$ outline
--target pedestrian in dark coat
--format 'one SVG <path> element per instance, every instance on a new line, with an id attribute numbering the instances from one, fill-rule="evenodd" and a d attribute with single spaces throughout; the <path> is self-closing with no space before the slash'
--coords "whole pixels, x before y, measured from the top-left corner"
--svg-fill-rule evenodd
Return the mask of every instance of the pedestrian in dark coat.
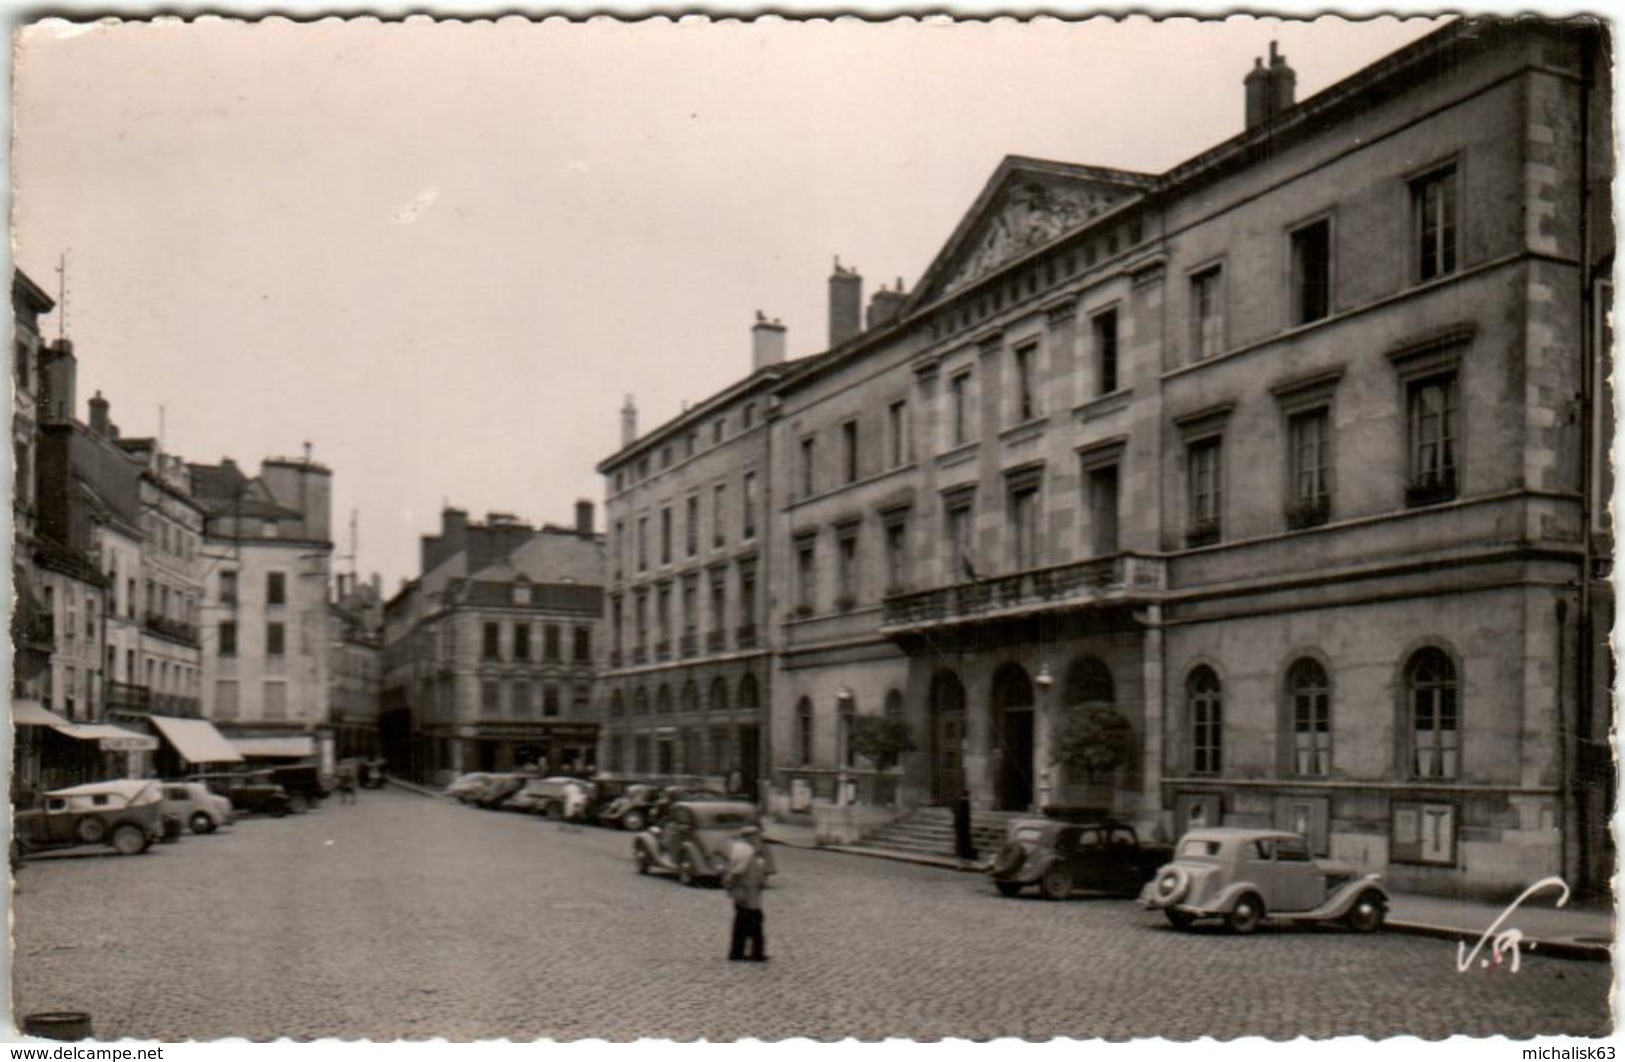
<path id="1" fill-rule="evenodd" d="M 963 791 L 953 807 L 954 828 L 957 858 L 968 861 L 976 861 L 978 854 L 973 842 L 970 797 L 968 791 Z"/>
<path id="2" fill-rule="evenodd" d="M 734 919 L 728 957 L 730 961 L 766 961 L 764 922 L 761 895 L 766 873 L 765 862 L 760 849 L 761 832 L 758 826 L 745 826 L 730 848 L 728 865 L 723 881 L 734 904 Z"/>

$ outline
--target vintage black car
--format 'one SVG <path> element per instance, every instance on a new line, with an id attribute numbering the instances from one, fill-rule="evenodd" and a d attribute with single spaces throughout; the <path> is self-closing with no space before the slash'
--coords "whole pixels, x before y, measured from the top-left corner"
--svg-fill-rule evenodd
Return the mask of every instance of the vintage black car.
<path id="1" fill-rule="evenodd" d="M 287 792 L 292 810 L 296 812 L 301 812 L 315 807 L 330 794 L 331 788 L 323 777 L 318 767 L 313 764 L 292 764 L 260 769 L 252 773 L 267 781 L 279 785 Z"/>
<path id="2" fill-rule="evenodd" d="M 1113 822 L 1075 823 L 1047 819 L 1019 820 L 1011 825 L 1009 839 L 998 854 L 989 871 L 1000 894 L 1011 897 L 1034 885 L 1046 899 L 1061 899 L 1079 889 L 1135 896 L 1172 854 L 1168 846 L 1142 845 L 1132 826 Z"/>
<path id="3" fill-rule="evenodd" d="M 239 772 L 224 772 L 192 775 L 188 780 L 204 784 L 211 792 L 227 798 L 236 812 L 262 812 L 273 817 L 283 817 L 293 810 L 288 793 L 284 788 L 262 775 Z"/>
<path id="4" fill-rule="evenodd" d="M 635 783 L 626 786 L 621 794 L 600 807 L 595 818 L 602 825 L 616 827 L 635 832 L 641 830 L 649 823 L 652 810 L 663 798 L 663 789 L 658 785 Z"/>

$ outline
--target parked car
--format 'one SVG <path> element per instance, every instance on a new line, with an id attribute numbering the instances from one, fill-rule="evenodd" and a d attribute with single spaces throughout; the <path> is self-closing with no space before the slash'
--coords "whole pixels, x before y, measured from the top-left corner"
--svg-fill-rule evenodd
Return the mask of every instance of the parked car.
<path id="1" fill-rule="evenodd" d="M 1171 856 L 1171 847 L 1143 845 L 1130 825 L 1108 822 L 1079 824 L 1049 819 L 1022 819 L 1011 824 L 1009 839 L 988 869 L 1000 894 L 1011 897 L 1031 886 L 1037 886 L 1044 899 L 1062 900 L 1076 888 L 1135 896 Z"/>
<path id="2" fill-rule="evenodd" d="M 1313 857 L 1304 836 L 1284 831 L 1235 828 L 1209 828 L 1189 832 L 1176 844 L 1174 860 L 1161 868 L 1140 894 L 1143 907 L 1162 910 L 1172 925 L 1182 929 L 1201 918 L 1222 918 L 1235 933 L 1250 933 L 1268 917 L 1292 921 L 1339 922 L 1358 932 L 1372 932 L 1382 927 L 1389 901 L 1378 874 L 1359 875 L 1348 863 Z"/>
<path id="3" fill-rule="evenodd" d="M 649 823 L 652 808 L 663 799 L 663 790 L 659 786 L 640 783 L 634 783 L 627 786 L 622 794 L 601 807 L 597 817 L 600 824 L 617 827 L 634 832 L 642 830 Z"/>
<path id="4" fill-rule="evenodd" d="M 289 796 L 283 787 L 259 775 L 245 772 L 225 772 L 193 775 L 186 780 L 201 783 L 213 793 L 227 798 L 235 812 L 262 812 L 273 817 L 283 817 L 292 811 Z"/>
<path id="5" fill-rule="evenodd" d="M 289 798 L 291 809 L 295 812 L 302 812 L 318 806 L 332 791 L 332 786 L 315 764 L 291 764 L 261 769 L 252 773 L 283 787 Z"/>
<path id="6" fill-rule="evenodd" d="M 535 775 L 514 773 L 498 773 L 489 775 L 482 790 L 471 801 L 484 809 L 494 809 L 499 807 L 510 797 L 521 789 L 526 782 L 533 779 Z"/>
<path id="7" fill-rule="evenodd" d="M 590 793 L 591 784 L 579 778 L 559 776 L 526 780 L 518 790 L 504 800 L 500 806 L 506 809 L 546 815 L 551 818 L 562 818 L 564 814 L 567 790 L 573 787 Z"/>
<path id="8" fill-rule="evenodd" d="M 633 854 L 639 873 L 646 873 L 655 868 L 675 873 L 684 885 L 718 882 L 727 868 L 727 850 L 738 831 L 748 825 L 760 825 L 756 806 L 750 802 L 701 800 L 672 803 L 663 825 L 639 832 L 633 841 Z M 769 876 L 776 871 L 770 852 L 764 846 L 762 850 Z"/>
<path id="9" fill-rule="evenodd" d="M 47 792 L 38 807 L 17 811 L 13 821 L 12 859 L 14 863 L 32 852 L 85 845 L 109 844 L 121 855 L 140 854 L 164 837 L 161 788 L 156 781 L 124 779 L 94 783 Z"/>
<path id="10" fill-rule="evenodd" d="M 488 772 L 470 772 L 458 776 L 442 790 L 445 795 L 456 799 L 462 803 L 471 803 L 484 791 L 493 775 Z"/>
<path id="11" fill-rule="evenodd" d="M 201 782 L 162 782 L 164 814 L 176 816 L 196 834 L 212 833 L 221 826 L 230 824 L 234 817 L 230 799 L 212 793 Z"/>

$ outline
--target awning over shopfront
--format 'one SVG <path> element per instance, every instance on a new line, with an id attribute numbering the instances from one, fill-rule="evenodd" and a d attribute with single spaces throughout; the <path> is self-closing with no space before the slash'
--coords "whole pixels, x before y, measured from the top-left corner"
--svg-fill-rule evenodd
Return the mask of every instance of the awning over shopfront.
<path id="1" fill-rule="evenodd" d="M 57 732 L 79 740 L 96 741 L 103 752 L 153 751 L 158 748 L 158 740 L 153 737 L 108 724 L 82 724 L 64 723 L 53 727 Z"/>
<path id="2" fill-rule="evenodd" d="M 265 758 L 301 758 L 313 756 L 315 752 L 314 739 L 308 736 L 289 736 L 285 737 L 243 737 L 230 739 L 230 743 L 242 757 Z"/>
<path id="3" fill-rule="evenodd" d="M 192 764 L 243 762 L 244 756 L 208 720 L 155 716 L 149 717 L 163 736 L 183 759 Z"/>
<path id="4" fill-rule="evenodd" d="M 45 726 L 54 728 L 70 726 L 68 721 L 45 708 L 36 701 L 25 699 L 13 699 L 11 703 L 11 716 L 13 724 L 17 726 Z"/>

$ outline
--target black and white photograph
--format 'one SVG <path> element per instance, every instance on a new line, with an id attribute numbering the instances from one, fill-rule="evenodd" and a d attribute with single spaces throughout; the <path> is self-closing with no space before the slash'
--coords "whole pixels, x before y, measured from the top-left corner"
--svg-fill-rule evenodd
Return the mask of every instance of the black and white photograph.
<path id="1" fill-rule="evenodd" d="M 1018 1050 L 1210 1052 L 1247 1038 L 1515 1059 L 1613 1058 L 1616 912 L 1613 597 L 1614 23 L 1602 15 L 918 11 L 867 15 L 681 11 L 361 14 L 43 12 L 11 17 L 10 1043 L 199 1044 L 339 1041 L 392 1058 L 436 1040 L 442 1054 L 545 1041 L 643 1054 L 675 1044 L 1008 1041 Z"/>

